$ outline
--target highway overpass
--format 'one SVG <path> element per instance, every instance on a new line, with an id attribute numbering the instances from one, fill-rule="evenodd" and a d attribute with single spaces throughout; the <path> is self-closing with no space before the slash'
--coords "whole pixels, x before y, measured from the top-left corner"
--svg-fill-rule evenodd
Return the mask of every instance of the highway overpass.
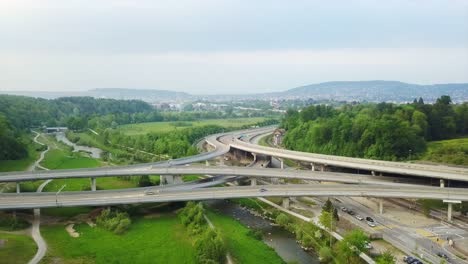
<path id="1" fill-rule="evenodd" d="M 193 175 L 191 174 L 204 175 L 236 176 L 255 177 L 293 179 L 346 183 L 363 184 L 379 184 L 389 186 L 403 186 L 408 184 L 397 183 L 401 179 L 386 177 L 330 172 L 311 171 L 290 169 L 283 170 L 270 168 L 236 167 L 219 166 L 221 167 L 207 166 L 184 166 L 168 167 L 146 166 L 148 167 L 129 168 L 109 167 L 104 170 L 56 170 L 27 172 L 19 174 L 15 174 L 0 176 L 0 182 L 11 182 L 32 181 L 50 179 L 83 178 L 94 178 L 118 176 L 164 175 Z"/>
<path id="2" fill-rule="evenodd" d="M 460 167 L 437 165 L 416 164 L 410 163 L 384 161 L 356 158 L 328 155 L 301 152 L 262 146 L 242 141 L 237 138 L 233 138 L 230 140 L 224 140 L 224 144 L 229 144 L 231 148 L 237 149 L 252 153 L 306 162 L 318 165 L 322 165 L 348 168 L 360 170 L 373 171 L 377 174 L 382 173 L 405 175 L 420 177 L 427 177 L 448 180 L 468 181 L 468 169 Z M 264 134 L 264 131 L 257 133 Z"/>
<path id="3" fill-rule="evenodd" d="M 156 188 L 139 188 L 88 192 L 90 191 L 81 192 L 45 193 L 0 194 L 0 209 L 25 209 L 55 207 L 88 206 L 105 206 L 109 205 L 185 201 L 255 197 L 283 197 L 306 196 L 334 196 L 369 197 L 392 198 L 430 199 L 449 200 L 468 201 L 468 189 L 409 186 L 404 188 L 378 185 L 344 185 L 340 184 L 318 185 L 301 184 L 299 185 L 278 185 L 256 186 L 217 187 L 211 188 L 183 190 L 175 190 Z M 145 193 L 150 190 L 154 191 L 153 196 Z"/>

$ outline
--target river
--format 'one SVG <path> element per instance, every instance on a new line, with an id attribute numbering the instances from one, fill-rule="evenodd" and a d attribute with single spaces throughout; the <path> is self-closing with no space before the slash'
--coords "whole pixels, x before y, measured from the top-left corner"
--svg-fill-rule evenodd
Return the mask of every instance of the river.
<path id="1" fill-rule="evenodd" d="M 78 145 L 72 142 L 66 137 L 65 133 L 61 132 L 57 132 L 56 135 L 57 142 L 58 141 L 60 141 L 66 144 L 67 145 L 72 146 L 75 152 L 77 151 L 81 151 L 89 153 L 92 158 L 100 158 L 102 151 L 101 149 L 93 147 L 83 146 Z"/>
<path id="2" fill-rule="evenodd" d="M 211 201 L 206 201 L 205 203 L 224 214 L 232 217 L 250 228 L 263 231 L 264 236 L 263 241 L 275 250 L 280 257 L 286 262 L 295 261 L 300 264 L 316 264 L 320 263 L 317 256 L 303 250 L 300 245 L 296 241 L 294 235 L 280 227 L 271 225 L 269 221 L 252 214 L 246 209 L 244 209 L 238 205 L 225 200 L 213 200 Z"/>

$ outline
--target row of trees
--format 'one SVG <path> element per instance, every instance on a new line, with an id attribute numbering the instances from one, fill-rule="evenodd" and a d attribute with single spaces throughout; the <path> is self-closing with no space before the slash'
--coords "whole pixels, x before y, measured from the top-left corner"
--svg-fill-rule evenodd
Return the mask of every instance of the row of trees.
<path id="1" fill-rule="evenodd" d="M 434 105 L 424 104 L 423 99 L 417 100 L 413 104 L 399 105 L 385 103 L 375 104 L 345 105 L 337 109 L 326 105 L 311 106 L 300 111 L 289 110 L 281 124 L 288 132 L 283 142 L 287 148 L 302 151 L 348 156 L 392 160 L 404 159 L 416 154 L 421 153 L 426 149 L 426 140 L 435 140 L 451 138 L 457 135 L 464 135 L 468 133 L 468 104 L 453 105 L 449 96 L 441 96 Z"/>
<path id="2" fill-rule="evenodd" d="M 179 212 L 179 217 L 183 225 L 189 230 L 190 234 L 196 237 L 195 246 L 197 257 L 197 263 L 204 264 L 225 263 L 226 257 L 226 248 L 219 232 L 209 227 L 204 217 L 204 210 L 201 203 L 190 202 Z"/>

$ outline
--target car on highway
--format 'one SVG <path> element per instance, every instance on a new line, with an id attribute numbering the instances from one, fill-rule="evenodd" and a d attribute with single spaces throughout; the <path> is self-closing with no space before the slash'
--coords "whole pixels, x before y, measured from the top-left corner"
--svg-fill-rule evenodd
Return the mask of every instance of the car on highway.
<path id="1" fill-rule="evenodd" d="M 438 252 L 437 255 L 438 256 L 441 258 L 443 258 L 447 260 L 449 259 L 447 255 L 446 254 L 442 252 Z"/>
<path id="2" fill-rule="evenodd" d="M 345 207 L 341 207 L 341 209 L 343 212 L 347 212 L 349 210 Z"/>
<path id="3" fill-rule="evenodd" d="M 355 216 L 355 212 L 352 210 L 348 210 L 347 212 L 348 214 L 353 216 L 354 214 Z"/>
<path id="4" fill-rule="evenodd" d="M 262 188 L 258 191 L 262 192 L 266 192 L 268 190 L 263 188 Z"/>
<path id="5" fill-rule="evenodd" d="M 358 215 L 356 215 L 355 218 L 360 221 L 362 221 L 364 218 L 362 216 Z"/>
<path id="6" fill-rule="evenodd" d="M 423 262 L 422 262 L 418 259 L 411 256 L 404 256 L 403 259 L 404 262 L 410 264 L 423 264 Z"/>
<path id="7" fill-rule="evenodd" d="M 377 226 L 376 225 L 375 222 L 367 221 L 368 226 L 373 227 Z"/>
<path id="8" fill-rule="evenodd" d="M 368 216 L 367 218 L 366 216 L 366 221 L 370 222 L 374 222 L 373 218 L 372 218 Z"/>
<path id="9" fill-rule="evenodd" d="M 155 195 L 159 193 L 161 191 L 159 190 L 147 190 L 143 193 L 146 195 Z"/>

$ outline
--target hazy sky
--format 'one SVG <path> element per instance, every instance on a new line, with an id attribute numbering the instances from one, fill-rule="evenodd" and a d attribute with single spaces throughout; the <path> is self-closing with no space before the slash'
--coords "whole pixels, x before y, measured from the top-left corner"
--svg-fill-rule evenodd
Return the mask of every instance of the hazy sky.
<path id="1" fill-rule="evenodd" d="M 338 80 L 396 80 L 423 84 L 430 83 L 468 82 L 468 0 L 345 0 L 341 1 L 259 0 L 214 0 L 210 1 L 196 0 L 159 1 L 115 0 L 0 0 L 0 90 L 83 90 L 106 87 L 145 88 L 174 90 L 195 93 L 231 93 L 277 91 L 313 83 Z"/>

